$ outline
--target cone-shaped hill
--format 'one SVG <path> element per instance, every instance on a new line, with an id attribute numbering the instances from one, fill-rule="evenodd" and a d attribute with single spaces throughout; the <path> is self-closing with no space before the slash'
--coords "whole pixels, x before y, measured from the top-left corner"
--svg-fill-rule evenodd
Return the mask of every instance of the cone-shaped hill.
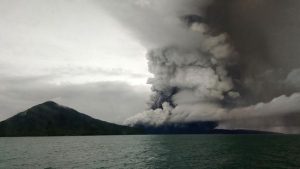
<path id="1" fill-rule="evenodd" d="M 52 136 L 75 135 L 108 135 L 131 134 L 139 134 L 143 133 L 142 130 L 125 126 L 115 124 L 95 119 L 87 115 L 81 113 L 73 109 L 63 106 L 51 101 L 50 101 L 37 105 L 4 121 L 0 122 L 0 136 Z"/>

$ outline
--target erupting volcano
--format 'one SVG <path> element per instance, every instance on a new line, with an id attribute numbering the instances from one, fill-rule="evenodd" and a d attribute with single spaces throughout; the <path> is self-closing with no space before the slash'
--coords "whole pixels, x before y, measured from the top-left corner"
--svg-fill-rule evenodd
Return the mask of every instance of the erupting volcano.
<path id="1" fill-rule="evenodd" d="M 102 2 L 111 13 L 133 33 L 148 50 L 147 55 L 149 72 L 154 75 L 147 81 L 152 87 L 153 93 L 148 104 L 149 109 L 126 120 L 128 125 L 162 126 L 169 124 L 186 124 L 198 122 L 214 122 L 218 128 L 235 129 L 250 129 L 287 132 L 297 132 L 299 124 L 294 119 L 299 119 L 300 103 L 299 84 L 299 59 L 293 54 L 299 49 L 284 45 L 280 46 L 282 51 L 276 54 L 277 49 L 270 46 L 277 46 L 282 43 L 276 43 L 280 37 L 294 37 L 293 33 L 298 34 L 293 28 L 284 26 L 290 33 L 273 28 L 277 25 L 287 25 L 294 21 L 290 15 L 279 16 L 278 11 L 281 7 L 280 2 L 274 1 L 262 2 L 256 1 L 196 0 L 178 0 L 174 1 L 168 0 L 156 1 L 141 0 L 133 1 Z M 284 13 L 292 7 L 295 1 L 287 1 L 286 8 L 281 9 L 279 13 Z M 282 60 L 284 50 L 294 62 Z M 268 15 L 262 16 L 263 10 L 268 10 Z"/>

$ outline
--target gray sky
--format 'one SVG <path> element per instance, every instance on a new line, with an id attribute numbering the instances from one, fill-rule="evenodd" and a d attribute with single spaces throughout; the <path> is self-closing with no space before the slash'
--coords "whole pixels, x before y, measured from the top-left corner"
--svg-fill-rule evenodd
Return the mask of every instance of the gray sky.
<path id="1" fill-rule="evenodd" d="M 299 133 L 300 129 L 298 122 L 300 117 L 299 112 L 300 108 L 299 77 L 300 68 L 299 63 L 299 15 L 300 3 L 293 0 L 280 1 L 242 0 L 217 0 L 213 1 L 185 0 L 65 0 L 0 0 L 0 121 L 32 106 L 48 100 L 52 100 L 103 120 L 120 123 L 136 114 L 133 121 L 143 120 L 158 121 L 156 117 L 164 122 L 165 116 L 171 111 L 177 121 L 192 120 L 221 120 L 223 128 L 242 128 Z M 176 106 L 173 111 L 172 107 L 150 111 L 144 111 L 147 103 L 151 105 L 150 86 L 145 83 L 149 77 L 153 88 L 161 92 L 151 97 L 154 104 L 163 92 L 168 92 L 169 88 L 177 87 L 181 91 L 171 96 Z M 207 23 L 197 23 L 189 27 L 183 23 L 182 16 L 193 16 L 190 14 L 204 15 Z M 229 98 L 231 92 L 235 93 L 237 97 Z M 148 73 L 147 62 L 153 75 Z M 206 31 L 211 30 L 217 34 L 212 35 Z M 145 57 L 146 51 L 150 51 L 149 55 Z M 223 102 L 224 106 L 218 103 Z M 200 60 L 195 62 L 195 58 Z"/>
<path id="2" fill-rule="evenodd" d="M 150 92 L 150 87 L 146 84 L 146 80 L 150 76 L 147 70 L 147 64 L 145 56 L 146 49 L 120 24 L 106 13 L 96 1 L 86 1 L 76 0 L 72 1 L 60 0 L 30 0 L 26 1 L 14 0 L 0 0 L 0 108 L 0 120 L 3 120 L 34 105 L 48 100 L 52 100 L 64 105 L 69 106 L 94 117 L 113 122 L 121 122 L 128 117 L 144 110 L 146 102 Z"/>

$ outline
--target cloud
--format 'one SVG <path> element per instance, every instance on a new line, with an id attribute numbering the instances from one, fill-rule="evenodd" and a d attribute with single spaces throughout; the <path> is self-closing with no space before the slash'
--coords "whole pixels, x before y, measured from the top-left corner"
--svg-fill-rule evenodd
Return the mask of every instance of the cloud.
<path id="1" fill-rule="evenodd" d="M 299 62 L 299 15 L 300 3 L 293 0 L 280 1 L 276 0 L 265 1 L 257 0 L 162 0 L 158 1 L 142 0 L 115 0 L 89 1 L 89 3 L 62 1 L 58 3 L 34 1 L 20 2 L 2 1 L 0 7 L 1 44 L 0 57 L 1 84 L 0 89 L 1 105 L 6 112 L 32 106 L 43 101 L 53 99 L 59 103 L 68 105 L 84 112 L 100 112 L 104 119 L 120 121 L 134 112 L 143 112 L 128 120 L 133 123 L 143 122 L 147 124 L 158 125 L 166 122 L 215 120 L 220 122 L 220 127 L 231 128 L 262 129 L 274 131 L 296 132 L 299 127 L 296 122 L 299 118 Z M 154 93 L 151 97 L 146 111 L 142 111 L 149 92 L 146 86 L 132 85 L 144 83 L 147 74 L 145 70 L 146 58 L 138 57 L 145 53 L 144 48 L 149 50 L 147 55 L 149 71 L 154 75 L 148 81 Z M 69 8 L 58 9 L 56 5 Z M 10 10 L 13 6 L 17 10 Z M 133 37 L 139 39 L 134 42 Z M 36 9 L 32 10 L 32 4 Z"/>
<path id="2" fill-rule="evenodd" d="M 231 42 L 239 54 L 238 59 L 238 65 L 232 68 L 229 73 L 237 77 L 237 84 L 242 92 L 242 97 L 244 104 L 254 104 L 257 102 L 266 102 L 281 95 L 289 95 L 295 92 L 299 92 L 299 88 L 286 85 L 285 80 L 288 74 L 294 70 L 299 69 L 300 65 L 299 55 L 300 51 L 299 39 L 300 35 L 299 29 L 300 25 L 298 21 L 300 12 L 300 2 L 292 0 L 281 1 L 273 0 L 264 1 L 258 0 L 214 0 L 207 10 L 207 22 L 215 29 L 219 31 L 226 31 L 230 37 Z"/>
<path id="3" fill-rule="evenodd" d="M 299 89 L 300 89 L 300 68 L 296 69 L 295 69 L 290 72 L 287 76 L 284 82 L 291 87 L 293 87 Z"/>
<path id="4" fill-rule="evenodd" d="M 235 108 L 223 114 L 220 120 L 219 128 L 236 129 L 240 128 L 245 129 L 252 129 L 270 131 L 276 132 L 291 133 L 300 133 L 300 123 L 299 125 L 300 117 L 300 93 L 295 93 L 290 96 L 286 96 L 284 95 L 277 97 L 266 103 L 259 103 L 247 107 Z"/>
<path id="5" fill-rule="evenodd" d="M 133 72 L 129 70 L 127 70 L 123 68 L 113 68 L 107 69 L 99 67 L 78 66 L 71 66 L 69 67 L 58 67 L 50 69 L 47 69 L 48 71 L 56 73 L 57 76 L 63 75 L 66 76 L 76 76 L 93 75 L 112 76 L 117 76 L 115 77 L 121 76 L 125 76 L 131 78 L 140 78 L 144 79 L 148 77 L 149 76 L 147 73 L 143 73 Z"/>
<path id="6" fill-rule="evenodd" d="M 149 93 L 149 87 L 145 85 L 147 76 L 146 59 L 140 56 L 144 54 L 145 50 L 127 31 L 123 26 L 118 23 L 101 8 L 96 1 L 65 1 L 47 1 L 31 0 L 27 1 L 9 0 L 0 1 L 0 108 L 0 119 L 2 120 L 39 103 L 49 100 L 54 100 L 61 104 L 72 107 L 80 111 L 101 119 L 116 122 L 121 122 L 126 118 L 144 109 Z"/>
<path id="7" fill-rule="evenodd" d="M 273 0 L 268 1 L 250 0 L 221 0 L 207 1 L 179 0 L 171 1 L 167 0 L 157 1 L 104 1 L 104 6 L 119 22 L 128 27 L 131 31 L 149 50 L 147 55 L 149 71 L 154 75 L 148 81 L 154 93 L 151 98 L 149 109 L 131 118 L 127 122 L 132 124 L 141 123 L 156 125 L 173 122 L 207 121 L 205 120 L 219 121 L 222 126 L 233 127 L 239 122 L 240 128 L 275 130 L 295 132 L 298 125 L 289 126 L 289 122 L 292 116 L 298 119 L 299 107 L 297 103 L 299 99 L 299 46 L 299 25 L 297 21 L 299 19 L 300 3 L 290 0 L 284 2 Z M 265 116 L 277 122 L 273 125 L 265 120 Z"/>
<path id="8" fill-rule="evenodd" d="M 99 4 L 113 16 L 122 24 L 126 26 L 131 33 L 148 49 L 155 48 L 172 45 L 187 46 L 197 46 L 201 41 L 201 35 L 191 32 L 186 30 L 186 25 L 183 24 L 180 18 L 186 15 L 195 13 L 200 14 L 202 8 L 210 1 L 208 0 L 201 1 L 197 0 L 167 0 L 153 1 L 145 0 L 147 1 L 133 0 L 115 0 L 113 1 L 106 0 L 102 1 L 99 1 Z"/>
<path id="9" fill-rule="evenodd" d="M 148 1 L 142 5 L 137 1 L 126 1 L 104 1 L 103 4 L 119 21 L 130 28 L 132 32 L 149 50 L 147 56 L 149 72 L 153 73 L 153 77 L 148 79 L 148 83 L 151 84 L 154 94 L 149 104 L 149 108 L 154 110 L 148 110 L 127 120 L 127 122 L 138 123 L 144 123 L 156 125 L 169 121 L 176 122 L 184 121 L 188 122 L 194 118 L 198 120 L 206 120 L 212 117 L 215 110 L 221 109 L 220 102 L 228 98 L 237 98 L 238 93 L 235 89 L 231 78 L 226 69 L 236 53 L 229 42 L 227 34 L 225 33 L 212 34 L 208 25 L 204 21 L 204 8 L 210 1 L 178 0 L 174 1 L 167 0 L 159 1 Z M 200 116 L 205 118 L 199 119 Z"/>
<path id="10" fill-rule="evenodd" d="M 124 82 L 100 82 L 77 84 L 71 84 L 73 83 L 58 85 L 46 82 L 45 79 L 52 79 L 48 76 L 43 77 L 15 77 L 15 79 L 12 77 L 8 78 L 0 78 L 1 87 L 0 88 L 0 105 L 1 109 L 0 114 L 0 119 L 3 120 L 11 116 L 32 106 L 48 100 L 52 100 L 64 105 L 77 109 L 79 111 L 100 119 L 118 123 L 122 123 L 124 119 L 144 110 L 146 107 L 145 103 L 147 102 L 149 95 L 149 88 L 146 86 L 130 85 Z"/>
<path id="11" fill-rule="evenodd" d="M 144 47 L 128 33 L 126 29 L 118 23 L 100 7 L 96 5 L 96 1 L 85 1 L 76 0 L 71 2 L 66 0 L 58 1 L 45 1 L 31 0 L 24 2 L 16 0 L 6 1 L 8 0 L 0 1 L 0 42 L 0 74 L 7 74 L 17 76 L 38 76 L 47 74 L 56 75 L 55 83 L 71 82 L 72 83 L 81 83 L 101 81 L 125 81 L 132 84 L 144 84 L 147 77 L 146 59 L 142 56 L 145 52 Z"/>

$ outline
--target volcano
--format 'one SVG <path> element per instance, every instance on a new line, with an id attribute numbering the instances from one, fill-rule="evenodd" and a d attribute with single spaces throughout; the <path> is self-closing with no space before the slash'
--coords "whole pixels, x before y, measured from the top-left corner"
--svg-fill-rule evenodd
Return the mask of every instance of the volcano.
<path id="1" fill-rule="evenodd" d="M 140 134 L 144 131 L 135 128 L 119 125 L 107 122 L 93 118 L 68 107 L 63 106 L 51 101 L 47 101 L 47 102 L 37 105 L 25 111 L 21 112 L 10 118 L 4 121 L 0 122 L 0 136 L 53 136 L 76 135 L 110 135 L 133 134 Z"/>

